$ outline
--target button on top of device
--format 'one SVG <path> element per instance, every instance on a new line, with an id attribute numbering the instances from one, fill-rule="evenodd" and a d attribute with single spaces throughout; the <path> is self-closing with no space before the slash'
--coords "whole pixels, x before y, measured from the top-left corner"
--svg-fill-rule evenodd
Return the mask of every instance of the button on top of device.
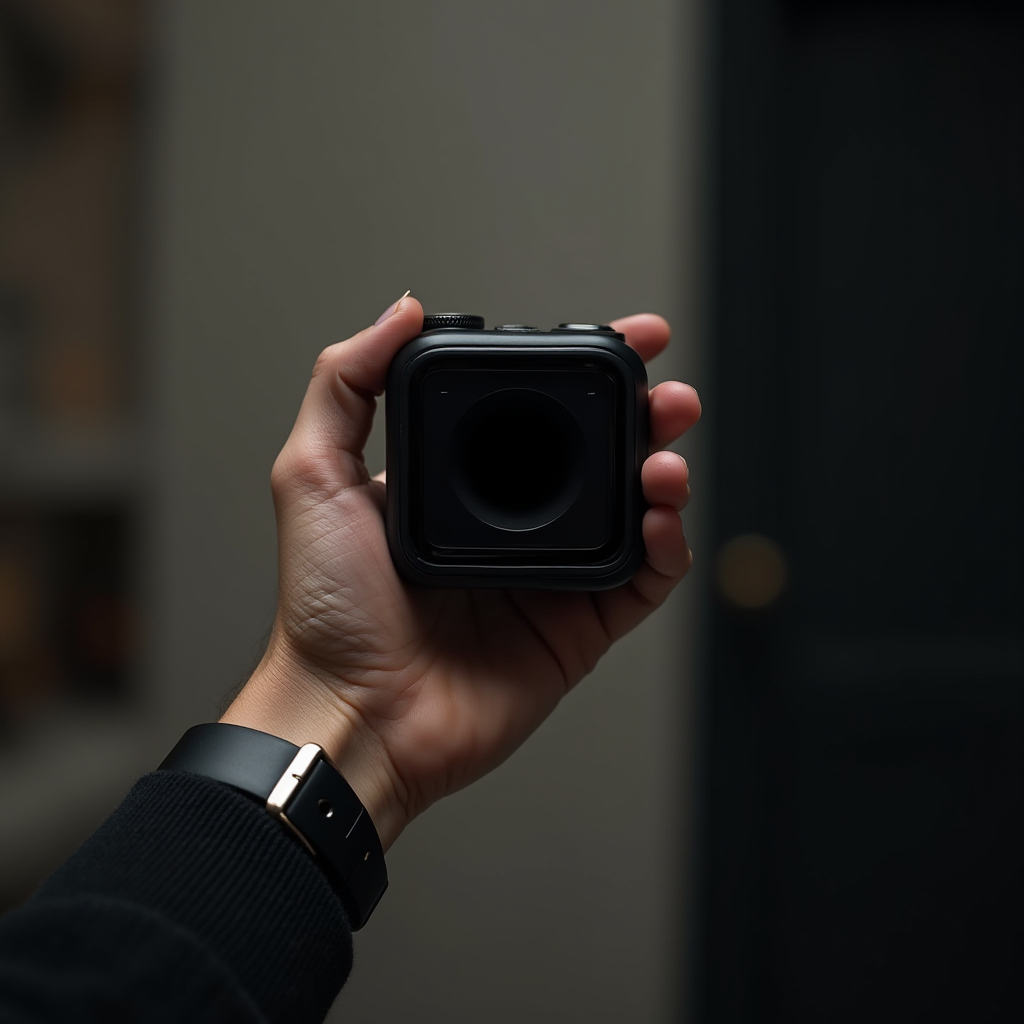
<path id="1" fill-rule="evenodd" d="M 525 333 L 526 332 L 536 332 L 540 330 L 537 327 L 519 324 L 507 324 L 494 327 L 496 331 Z"/>
<path id="2" fill-rule="evenodd" d="M 563 323 L 558 326 L 558 330 L 567 330 L 593 332 L 613 332 L 613 328 L 606 325 L 583 323 Z"/>
<path id="3" fill-rule="evenodd" d="M 449 328 L 479 330 L 483 330 L 486 322 L 482 316 L 463 313 L 443 313 L 441 314 L 429 314 L 424 316 L 422 331 L 426 331 L 441 328 Z"/>

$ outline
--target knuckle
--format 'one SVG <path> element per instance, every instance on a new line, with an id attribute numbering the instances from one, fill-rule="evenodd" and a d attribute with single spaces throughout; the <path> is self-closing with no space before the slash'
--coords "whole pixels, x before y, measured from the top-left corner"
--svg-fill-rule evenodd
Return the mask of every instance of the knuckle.
<path id="1" fill-rule="evenodd" d="M 331 348 L 326 348 L 319 353 L 312 369 L 311 377 L 316 378 L 324 374 L 327 370 L 328 365 L 330 361 Z"/>
<path id="2" fill-rule="evenodd" d="M 271 489 L 273 493 L 277 494 L 285 487 L 290 477 L 290 471 L 286 454 L 286 450 L 282 450 L 275 460 L 271 469 L 270 478 Z"/>
<path id="3" fill-rule="evenodd" d="M 334 362 L 341 343 L 335 343 L 324 348 L 319 354 L 314 364 L 311 376 L 315 378 L 329 372 Z"/>
<path id="4" fill-rule="evenodd" d="M 294 449 L 286 446 L 278 456 L 273 465 L 270 478 L 272 494 L 279 499 L 297 488 L 316 491 L 328 488 L 332 485 L 334 475 L 328 460 L 317 453 L 309 450 Z"/>

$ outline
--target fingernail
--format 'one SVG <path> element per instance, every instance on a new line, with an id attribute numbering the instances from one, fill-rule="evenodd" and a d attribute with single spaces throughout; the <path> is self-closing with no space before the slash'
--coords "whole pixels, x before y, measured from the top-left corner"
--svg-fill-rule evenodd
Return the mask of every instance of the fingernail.
<path id="1" fill-rule="evenodd" d="M 400 298 L 385 310 L 375 322 L 374 327 L 379 325 L 396 313 L 403 300 L 411 294 L 411 289 L 405 292 Z"/>

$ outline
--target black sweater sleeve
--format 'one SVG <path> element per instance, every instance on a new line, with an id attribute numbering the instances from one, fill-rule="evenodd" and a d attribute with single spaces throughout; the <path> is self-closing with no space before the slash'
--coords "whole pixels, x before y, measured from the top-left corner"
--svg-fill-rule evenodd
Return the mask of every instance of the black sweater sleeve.
<path id="1" fill-rule="evenodd" d="M 14 1024 L 141 1021 L 151 1022 L 304 1024 L 322 1021 L 352 968 L 352 936 L 342 904 L 306 849 L 254 801 L 221 784 L 192 774 L 164 771 L 141 778 L 115 812 L 27 903 L 0 920 L 0 1020 Z"/>

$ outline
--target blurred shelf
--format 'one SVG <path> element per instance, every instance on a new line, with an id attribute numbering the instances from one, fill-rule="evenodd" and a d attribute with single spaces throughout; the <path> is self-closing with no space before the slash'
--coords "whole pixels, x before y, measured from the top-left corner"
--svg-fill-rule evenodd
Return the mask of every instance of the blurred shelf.
<path id="1" fill-rule="evenodd" d="M 33 427 L 29 429 L 17 429 L 6 423 L 0 426 L 0 501 L 11 500 L 22 502 L 55 501 L 74 503 L 133 498 L 138 495 L 142 479 L 143 447 L 137 431 L 122 427 L 73 432 L 69 429 Z"/>
<path id="2" fill-rule="evenodd" d="M 134 709 L 144 703 L 149 683 L 139 675 L 134 639 L 147 580 L 138 547 L 145 520 L 143 502 L 154 463 L 144 430 L 154 411 L 133 399 L 146 361 L 137 357 L 150 343 L 143 330 L 143 280 L 134 268 L 147 262 L 145 150 L 152 54 L 149 30 L 152 5 L 141 0 L 96 4 L 16 0 L 0 20 L 4 94 L 0 178 L 0 537 L 0 764 L 0 904 L 23 897 L 109 813 L 137 773 L 151 766 L 155 725 Z"/>

